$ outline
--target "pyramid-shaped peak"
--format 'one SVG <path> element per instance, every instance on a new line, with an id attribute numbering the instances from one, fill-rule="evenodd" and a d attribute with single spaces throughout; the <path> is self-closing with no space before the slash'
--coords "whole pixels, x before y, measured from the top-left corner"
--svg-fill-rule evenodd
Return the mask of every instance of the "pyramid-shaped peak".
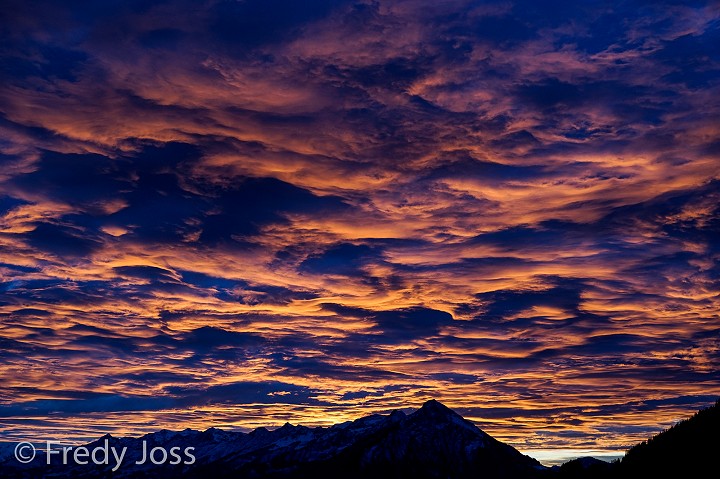
<path id="1" fill-rule="evenodd" d="M 296 428 L 291 423 L 287 422 L 284 425 L 277 429 L 280 431 L 284 431 L 282 432 L 294 430 Z"/>
<path id="2" fill-rule="evenodd" d="M 448 413 L 456 415 L 458 414 L 456 413 L 446 406 L 440 402 L 434 399 L 430 399 L 424 403 L 420 409 L 420 411 L 424 410 L 430 412 L 439 412 Z"/>
<path id="3" fill-rule="evenodd" d="M 463 428 L 488 438 L 487 434 L 472 423 L 464 418 L 459 414 L 446 406 L 437 400 L 432 399 L 425 402 L 422 407 L 413 413 L 410 417 L 416 420 L 424 423 L 428 421 L 437 424 L 452 424 Z"/>
<path id="4" fill-rule="evenodd" d="M 432 418 L 433 420 L 444 419 L 463 420 L 462 416 L 461 416 L 440 402 L 434 399 L 432 399 L 425 402 L 420 409 L 416 410 L 411 416 L 417 417 Z"/>

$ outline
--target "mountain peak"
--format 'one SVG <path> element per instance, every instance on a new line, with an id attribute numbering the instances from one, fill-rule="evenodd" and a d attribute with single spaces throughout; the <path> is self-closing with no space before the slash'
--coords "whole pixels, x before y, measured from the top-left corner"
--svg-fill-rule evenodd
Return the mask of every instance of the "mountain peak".
<path id="1" fill-rule="evenodd" d="M 425 417 L 426 416 L 434 419 L 443 418 L 462 418 L 454 411 L 435 399 L 432 399 L 425 402 L 413 415 Z"/>
<path id="2" fill-rule="evenodd" d="M 181 470 L 161 467 L 153 476 L 161 479 L 183 475 L 187 477 L 254 477 L 260 479 L 310 479 L 341 476 L 350 479 L 376 478 L 381 479 L 402 477 L 427 478 L 449 477 L 463 479 L 478 477 L 479 471 L 487 478 L 519 477 L 535 479 L 544 469 L 540 464 L 507 445 L 494 440 L 437 400 L 429 400 L 411 414 L 396 410 L 387 415 L 374 414 L 335 426 L 312 428 L 288 423 L 271 431 L 261 426 L 249 433 L 234 433 L 210 427 L 207 431 L 182 435 L 183 444 L 193 448 L 199 462 Z M 120 439 L 120 445 L 130 449 L 127 469 L 123 471 L 124 478 L 146 477 L 148 470 L 136 465 L 142 453 L 137 450 L 137 438 Z M 169 448 L 177 446 L 179 433 L 163 430 L 141 437 L 152 442 L 152 446 Z M 50 477 L 55 470 L 38 463 L 38 469 L 18 472 L 14 477 Z M 74 477 L 82 471 L 79 464 L 61 477 Z"/>
<path id="3" fill-rule="evenodd" d="M 440 402 L 434 399 L 430 399 L 424 403 L 420 409 L 423 410 L 438 411 L 449 412 L 455 414 L 452 410 Z"/>
<path id="4" fill-rule="evenodd" d="M 444 424 L 446 425 L 451 424 L 456 427 L 460 427 L 476 435 L 480 435 L 485 439 L 490 438 L 487 434 L 470 421 L 467 420 L 456 412 L 435 399 L 432 399 L 425 402 L 420 409 L 417 410 L 409 416 L 422 423 Z"/>
<path id="5" fill-rule="evenodd" d="M 291 423 L 287 422 L 284 425 L 276 429 L 279 431 L 285 432 L 294 430 L 296 428 Z"/>

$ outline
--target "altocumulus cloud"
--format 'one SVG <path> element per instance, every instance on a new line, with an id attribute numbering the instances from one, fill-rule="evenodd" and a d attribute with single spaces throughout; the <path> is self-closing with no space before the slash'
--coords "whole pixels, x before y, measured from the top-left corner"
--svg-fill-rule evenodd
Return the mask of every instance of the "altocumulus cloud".
<path id="1" fill-rule="evenodd" d="M 0 146 L 0 417 L 10 437 L 93 435 L 94 431 L 138 432 L 159 427 L 252 426 L 288 420 L 318 425 L 437 398 L 477 419 L 496 436 L 519 445 L 610 447 L 629 443 L 720 394 L 718 323 L 719 154 L 720 11 L 714 2 L 627 2 L 612 7 L 578 2 L 399 2 L 262 1 L 57 2 L 12 0 L 0 13 L 1 59 Z M 638 428 L 611 427 L 630 419 Z M 73 433 L 58 418 L 78 426 Z"/>

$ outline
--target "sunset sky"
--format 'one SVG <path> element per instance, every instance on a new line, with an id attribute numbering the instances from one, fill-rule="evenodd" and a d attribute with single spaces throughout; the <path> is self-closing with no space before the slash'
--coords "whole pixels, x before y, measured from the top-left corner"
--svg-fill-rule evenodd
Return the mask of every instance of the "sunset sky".
<path id="1" fill-rule="evenodd" d="M 549 460 L 581 450 L 616 452 L 716 401 L 720 393 L 720 6 L 714 1 L 417 1 L 172 0 L 45 1 L 5 0 L 0 19 L 0 440 L 87 440 L 107 433 L 130 435 L 163 429 L 331 424 L 397 408 L 415 408 L 431 397 L 444 402 L 498 439 Z"/>

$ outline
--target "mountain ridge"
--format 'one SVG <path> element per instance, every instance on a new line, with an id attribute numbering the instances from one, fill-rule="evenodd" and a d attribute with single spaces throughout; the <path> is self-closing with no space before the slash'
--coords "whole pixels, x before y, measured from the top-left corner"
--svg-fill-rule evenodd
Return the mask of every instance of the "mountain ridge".
<path id="1" fill-rule="evenodd" d="M 397 410 L 385 415 L 374 414 L 328 427 L 311 427 L 287 424 L 272 430 L 260 427 L 248 432 L 226 431 L 219 429 L 173 431 L 163 430 L 137 437 L 120 438 L 107 434 L 83 446 L 89 449 L 102 448 L 117 451 L 127 450 L 123 464 L 112 472 L 112 464 L 78 464 L 73 461 L 67 464 L 40 464 L 38 459 L 25 466 L 2 464 L 11 477 L 34 477 L 48 475 L 55 477 L 165 477 L 236 477 L 266 479 L 339 477 L 352 478 L 466 478 L 475 477 L 480 469 L 489 478 L 539 477 L 548 469 L 534 459 L 493 438 L 472 423 L 438 401 L 431 399 L 410 414 Z M 192 447 L 192 464 L 165 464 L 158 466 L 147 463 L 138 464 L 144 452 L 157 448 L 183 455 L 185 447 Z"/>
<path id="2" fill-rule="evenodd" d="M 198 478 L 299 479 L 340 477 L 354 479 L 371 477 L 375 479 L 467 479 L 481 477 L 491 479 L 600 479 L 641 477 L 671 472 L 679 477 L 700 477 L 697 473 L 713 466 L 712 459 L 720 444 L 716 433 L 720 428 L 720 401 L 665 431 L 631 448 L 622 460 L 609 463 L 592 458 L 580 458 L 549 468 L 492 437 L 474 424 L 436 400 L 429 400 L 410 414 L 397 409 L 387 414 L 373 414 L 327 427 L 310 427 L 288 423 L 271 430 L 261 426 L 249 432 L 229 431 L 212 427 L 202 431 L 187 429 L 180 431 L 161 430 L 138 437 L 117 437 L 107 434 L 79 448 L 125 451 L 117 468 L 111 463 L 96 465 L 74 463 L 45 465 L 42 452 L 30 464 L 20 464 L 6 451 L 0 459 L 3 477 L 21 479 L 32 477 L 78 478 Z M 162 457 L 193 458 L 192 462 L 182 461 L 157 465 L 139 461 L 157 448 L 164 450 Z M 192 448 L 191 454 L 187 454 L 186 447 Z"/>

